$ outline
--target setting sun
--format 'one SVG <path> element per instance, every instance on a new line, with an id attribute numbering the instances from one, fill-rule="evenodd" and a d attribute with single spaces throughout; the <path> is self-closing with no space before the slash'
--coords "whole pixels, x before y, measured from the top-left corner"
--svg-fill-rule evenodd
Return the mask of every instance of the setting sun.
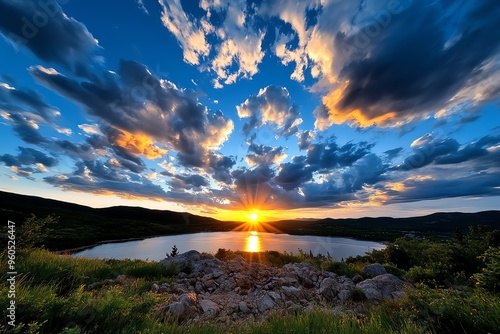
<path id="1" fill-rule="evenodd" d="M 258 215 L 257 213 L 253 213 L 249 215 L 250 220 L 255 221 L 259 220 L 258 219 Z"/>

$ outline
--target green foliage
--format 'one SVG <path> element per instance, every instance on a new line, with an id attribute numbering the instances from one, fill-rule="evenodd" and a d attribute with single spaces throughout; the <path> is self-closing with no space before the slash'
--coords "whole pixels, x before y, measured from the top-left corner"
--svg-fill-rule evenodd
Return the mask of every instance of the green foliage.
<path id="1" fill-rule="evenodd" d="M 179 254 L 178 249 L 176 245 L 174 245 L 169 255 L 168 251 L 166 254 L 167 259 L 169 257 L 173 257 L 178 255 Z"/>
<path id="2" fill-rule="evenodd" d="M 44 218 L 38 218 L 33 214 L 16 230 L 16 245 L 18 250 L 23 249 L 27 249 L 35 247 L 41 247 L 45 241 L 52 231 L 49 226 L 57 223 L 59 218 L 51 215 L 47 216 Z"/>
<path id="3" fill-rule="evenodd" d="M 194 333 L 411 333 L 496 333 L 500 327 L 500 295 L 489 291 L 497 292 L 500 279 L 500 249 L 495 246 L 497 231 L 476 227 L 460 240 L 456 238 L 447 242 L 412 239 L 398 239 L 388 245 L 386 250 L 372 252 L 362 257 L 350 258 L 345 262 L 301 252 L 297 255 L 270 251 L 257 253 L 237 252 L 221 249 L 215 255 L 224 261 L 240 256 L 249 261 L 279 267 L 291 262 L 305 262 L 327 270 L 351 277 L 360 272 L 365 264 L 376 262 L 383 263 L 387 271 L 416 283 L 417 289 L 407 291 L 408 297 L 398 301 L 385 301 L 378 304 L 360 303 L 366 297 L 361 289 L 353 289 L 350 303 L 356 306 L 356 313 L 347 311 L 341 314 L 320 310 L 292 313 L 276 312 L 265 322 L 245 321 L 229 327 L 215 324 L 180 324 L 165 316 L 159 309 L 170 302 L 168 295 L 150 292 L 152 282 L 164 282 L 179 271 L 175 265 L 166 268 L 156 263 L 136 260 L 99 260 L 55 255 L 46 250 L 29 247 L 19 250 L 16 265 L 19 272 L 16 289 L 16 318 L 18 325 L 13 333 Z M 6 310 L 8 303 L 8 285 L 3 280 L 0 284 L 0 308 Z M 457 282 L 467 282 L 471 275 L 478 284 L 467 287 L 453 288 Z M 0 326 L 0 332 L 8 330 L 5 324 Z M 6 254 L 2 254 L 0 260 L 5 261 Z"/>
<path id="4" fill-rule="evenodd" d="M 474 275 L 474 279 L 476 280 L 476 284 L 489 290 L 495 292 L 500 292 L 500 248 L 496 247 L 491 247 L 480 257 L 486 265 L 481 272 Z"/>
<path id="5" fill-rule="evenodd" d="M 412 310 L 414 314 L 419 315 L 420 320 L 424 319 L 435 333 L 497 333 L 500 326 L 500 300 L 498 296 L 485 293 L 479 290 L 472 293 L 450 289 L 431 289 L 427 287 L 421 287 L 418 289 L 409 293 L 409 297 L 404 302 L 405 307 Z"/>
<path id="6" fill-rule="evenodd" d="M 351 264 L 349 263 L 330 260 L 329 260 L 322 262 L 321 269 L 323 270 L 333 272 L 340 276 L 345 276 L 351 278 L 357 274 L 362 274 L 362 271 L 356 268 L 355 264 Z"/>
<path id="7" fill-rule="evenodd" d="M 240 256 L 246 261 L 250 263 L 254 262 L 258 262 L 263 264 L 269 266 L 280 268 L 284 265 L 288 263 L 311 262 L 321 262 L 323 258 L 313 258 L 297 256 L 287 252 L 281 253 L 276 251 L 254 252 L 235 251 L 227 250 L 223 248 L 219 248 L 214 256 L 219 259 L 225 261 L 233 259 L 236 257 Z"/>

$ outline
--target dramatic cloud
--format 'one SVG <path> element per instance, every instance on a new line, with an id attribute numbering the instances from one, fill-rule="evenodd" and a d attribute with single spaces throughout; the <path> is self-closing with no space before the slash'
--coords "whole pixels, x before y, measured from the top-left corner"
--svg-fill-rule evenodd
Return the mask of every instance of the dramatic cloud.
<path id="1" fill-rule="evenodd" d="M 26 177 L 30 178 L 32 173 L 44 173 L 48 171 L 46 167 L 52 167 L 57 165 L 58 163 L 57 159 L 48 156 L 44 153 L 40 151 L 31 148 L 21 147 L 17 147 L 20 152 L 16 157 L 10 154 L 5 154 L 0 156 L 0 161 L 4 163 L 6 167 L 10 167 L 13 172 L 20 176 Z"/>
<path id="2" fill-rule="evenodd" d="M 160 158 L 170 149 L 177 151 L 179 161 L 186 166 L 203 167 L 209 165 L 209 152 L 218 149 L 228 138 L 234 127 L 233 122 L 225 117 L 220 111 L 212 111 L 198 102 L 195 94 L 189 91 L 178 89 L 173 83 L 155 77 L 144 65 L 131 61 L 122 61 L 117 74 L 107 74 L 105 78 L 91 82 L 79 82 L 56 72 L 50 72 L 40 67 L 30 67 L 30 72 L 39 82 L 84 106 L 86 112 L 109 125 L 108 138 L 111 144 L 133 155 L 144 156 L 150 159 Z M 166 149 L 159 147 L 154 142 L 165 145 Z"/>
<path id="3" fill-rule="evenodd" d="M 55 107 L 51 106 L 45 102 L 43 97 L 37 92 L 31 89 L 17 89 L 5 83 L 0 82 L 0 108 L 6 112 L 5 117 L 8 118 L 7 113 L 11 115 L 16 114 L 26 120 L 35 124 L 45 123 L 50 125 L 60 133 L 71 134 L 71 129 L 61 128 L 57 123 L 61 112 Z"/>
<path id="4" fill-rule="evenodd" d="M 250 166 L 261 165 L 270 165 L 278 163 L 285 159 L 287 157 L 285 153 L 285 148 L 281 147 L 273 147 L 251 143 L 248 150 L 250 152 L 246 157 L 246 161 Z"/>
<path id="5" fill-rule="evenodd" d="M 210 46 L 206 40 L 202 24 L 196 24 L 193 19 L 186 14 L 183 9 L 180 0 L 167 1 L 161 0 L 159 2 L 162 7 L 162 22 L 167 29 L 177 38 L 184 52 L 183 56 L 185 61 L 190 64 L 197 65 L 200 63 L 200 58 L 207 57 L 210 51 Z M 205 25 L 209 25 L 209 23 L 205 21 Z"/>
<path id="6" fill-rule="evenodd" d="M 491 89 L 491 84 L 483 73 L 490 62 L 498 55 L 499 47 L 497 36 L 500 32 L 500 24 L 497 18 L 500 13 L 500 9 L 490 0 L 484 0 L 468 4 L 462 7 L 450 7 L 440 2 L 414 1 L 406 7 L 394 8 L 380 9 L 374 19 L 362 21 L 361 17 L 368 15 L 370 8 L 365 8 L 355 15 L 359 22 L 351 31 L 338 30 L 334 40 L 336 54 L 344 54 L 345 59 L 338 67 L 338 72 L 334 72 L 340 84 L 322 100 L 328 111 L 330 120 L 334 123 L 352 122 L 364 126 L 375 124 L 384 126 L 401 124 L 426 117 L 430 114 L 439 111 L 437 117 L 444 113 L 460 111 L 458 102 L 462 103 L 466 100 L 475 104 L 484 100 L 491 100 L 491 96 L 470 95 L 466 96 L 465 92 L 473 80 L 484 89 Z M 361 48 L 360 41 L 365 41 Z"/>
<path id="7" fill-rule="evenodd" d="M 431 134 L 427 134 L 413 141 L 412 146 L 414 153 L 405 159 L 403 164 L 397 167 L 398 169 L 407 171 L 415 169 L 421 168 L 433 162 L 436 158 L 455 153 L 459 148 L 459 143 L 454 139 L 440 139 L 434 138 Z"/>
<path id="8" fill-rule="evenodd" d="M 307 164 L 305 156 L 301 156 L 292 158 L 292 162 L 284 163 L 279 166 L 279 173 L 274 181 L 284 189 L 288 191 L 297 188 L 302 185 L 302 184 L 312 180 L 313 172 L 316 170 L 312 166 Z"/>
<path id="9" fill-rule="evenodd" d="M 5 143 L 12 143 L 18 150 L 6 149 L 0 153 L 0 161 L 8 177 L 22 176 L 39 183 L 44 182 L 62 190 L 178 203 L 217 213 L 214 209 L 280 209 L 358 207 L 444 198 L 500 195 L 500 137 L 497 126 L 500 91 L 500 9 L 496 0 L 451 2 L 442 0 L 367 1 L 309 0 L 300 1 L 158 0 L 155 6 L 136 0 L 113 20 L 93 27 L 95 36 L 102 36 L 103 48 L 83 24 L 65 14 L 56 0 L 28 1 L 0 1 L 0 35 L 7 41 L 5 74 L 0 73 L 0 125 Z M 167 70 L 160 77 L 140 62 L 119 59 L 132 54 Z M 85 4 L 69 4 L 64 8 L 85 20 L 95 12 L 85 12 Z M 135 25 L 136 33 L 123 36 L 132 14 L 151 23 Z M 149 54 L 151 43 L 159 43 L 173 54 Z"/>
<path id="10" fill-rule="evenodd" d="M 298 125 L 302 122 L 298 108 L 291 100 L 289 92 L 285 87 L 271 86 L 267 86 L 259 91 L 258 95 L 252 95 L 243 103 L 237 107 L 238 115 L 241 118 L 249 118 L 249 120 L 244 126 L 243 131 L 248 136 L 255 130 L 266 124 L 271 125 L 279 136 L 289 137 L 298 132 Z"/>
<path id="11" fill-rule="evenodd" d="M 25 47 L 29 49 L 39 58 L 45 61 L 61 65 L 79 75 L 90 76 L 90 66 L 99 60 L 95 54 L 98 47 L 97 41 L 83 24 L 67 16 L 55 0 L 45 0 L 43 1 L 0 1 L 0 32 L 17 47 Z"/>
<path id="12" fill-rule="evenodd" d="M 250 78 L 258 72 L 258 66 L 262 61 L 264 54 L 262 47 L 265 32 L 255 27 L 254 19 L 249 12 L 254 10 L 244 1 L 216 1 L 206 0 L 200 1 L 200 8 L 205 14 L 201 16 L 195 11 L 199 15 L 188 13 L 179 0 L 169 1 L 159 0 L 162 10 L 162 23 L 177 39 L 183 51 L 184 61 L 195 66 L 201 64 L 200 69 L 214 72 L 216 76 L 213 82 L 215 88 L 222 88 L 224 84 L 228 85 L 236 82 L 237 78 Z M 213 56 L 207 65 L 201 62 L 210 55 L 212 50 Z M 212 48 L 212 44 L 217 46 Z"/>

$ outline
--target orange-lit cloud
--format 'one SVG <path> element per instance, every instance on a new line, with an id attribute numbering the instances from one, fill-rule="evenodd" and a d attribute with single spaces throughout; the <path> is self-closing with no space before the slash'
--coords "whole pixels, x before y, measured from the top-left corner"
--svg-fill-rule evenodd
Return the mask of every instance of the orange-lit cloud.
<path id="1" fill-rule="evenodd" d="M 380 115 L 374 115 L 372 116 L 360 109 L 344 108 L 338 107 L 345 95 L 345 92 L 348 86 L 349 82 L 347 82 L 342 85 L 323 97 L 322 101 L 328 112 L 329 119 L 332 124 L 342 124 L 346 122 L 352 123 L 364 127 L 374 125 L 383 126 L 394 121 L 397 115 L 396 112 L 388 111 Z"/>
<path id="2" fill-rule="evenodd" d="M 136 155 L 142 155 L 151 160 L 159 158 L 168 153 L 168 151 L 155 145 L 152 139 L 146 135 L 139 133 L 133 134 L 125 131 L 121 131 L 115 139 L 114 143 L 120 147 L 125 149 L 130 153 Z"/>

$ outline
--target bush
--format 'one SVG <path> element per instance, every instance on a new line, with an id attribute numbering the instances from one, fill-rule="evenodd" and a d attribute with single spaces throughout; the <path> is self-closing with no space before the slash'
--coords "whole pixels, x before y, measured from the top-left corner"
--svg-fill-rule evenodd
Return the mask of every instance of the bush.
<path id="1" fill-rule="evenodd" d="M 363 273 L 358 270 L 357 270 L 353 264 L 351 264 L 343 262 L 339 262 L 331 260 L 327 260 L 321 265 L 321 269 L 324 270 L 332 272 L 338 274 L 336 275 L 345 276 L 351 278 L 355 276 L 357 274 L 361 274 Z"/>
<path id="2" fill-rule="evenodd" d="M 482 272 L 478 273 L 473 276 L 476 280 L 476 284 L 489 290 L 496 292 L 500 292 L 500 248 L 496 248 L 490 247 L 481 257 L 484 261 L 486 265 Z"/>

